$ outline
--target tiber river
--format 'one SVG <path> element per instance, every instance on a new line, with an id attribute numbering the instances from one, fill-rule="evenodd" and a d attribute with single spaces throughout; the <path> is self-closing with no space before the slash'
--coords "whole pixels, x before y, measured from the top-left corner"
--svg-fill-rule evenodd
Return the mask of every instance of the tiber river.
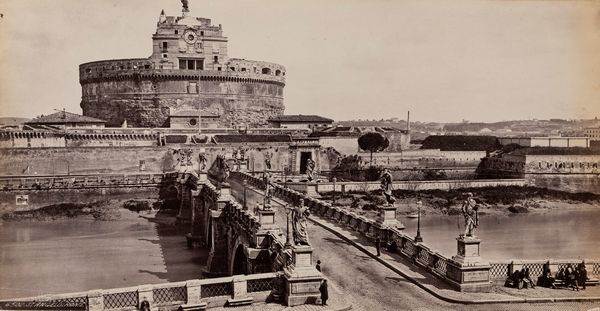
<path id="1" fill-rule="evenodd" d="M 98 221 L 78 219 L 47 221 L 28 221 L 0 223 L 0 299 L 31 296 L 43 294 L 73 292 L 94 289 L 130 286 L 147 283 L 157 283 L 199 278 L 206 261 L 206 250 L 187 250 L 183 233 L 166 226 L 151 222 L 132 213 L 118 221 Z M 488 260 L 517 259 L 572 258 L 600 258 L 600 209 L 594 210 L 556 211 L 541 213 L 496 216 L 488 215 L 482 217 L 480 227 L 476 234 L 483 240 L 481 248 L 482 255 Z M 445 255 L 452 256 L 457 251 L 455 238 L 460 230 L 457 224 L 463 220 L 457 216 L 438 216 L 428 215 L 422 218 L 422 234 L 426 244 Z M 416 231 L 416 219 L 403 219 L 407 233 L 413 235 Z"/>

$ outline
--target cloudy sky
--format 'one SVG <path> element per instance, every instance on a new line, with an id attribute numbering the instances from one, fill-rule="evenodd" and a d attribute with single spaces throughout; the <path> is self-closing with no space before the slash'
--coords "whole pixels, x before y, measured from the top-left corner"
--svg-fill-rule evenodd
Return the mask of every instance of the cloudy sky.
<path id="1" fill-rule="evenodd" d="M 496 121 L 513 119 L 580 118 L 600 117 L 600 1 L 490 1 L 314 0 L 190 0 L 192 15 L 212 18 L 214 24 L 222 24 L 225 35 L 229 37 L 229 56 L 280 63 L 287 67 L 285 94 L 286 114 L 318 114 L 339 120 L 405 117 L 407 109 L 411 111 L 411 119 L 426 121 Z M 0 115 L 31 117 L 52 112 L 54 108 L 80 113 L 81 90 L 78 81 L 78 65 L 85 62 L 106 59 L 146 57 L 151 54 L 151 40 L 161 8 L 169 15 L 180 15 L 181 3 L 176 0 L 1 0 L 0 11 L 4 16 L 0 21 Z"/>

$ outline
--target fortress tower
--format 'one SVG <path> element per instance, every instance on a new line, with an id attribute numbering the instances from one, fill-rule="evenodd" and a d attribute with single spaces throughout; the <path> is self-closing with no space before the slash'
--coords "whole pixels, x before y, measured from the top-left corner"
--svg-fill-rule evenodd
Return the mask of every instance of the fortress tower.
<path id="1" fill-rule="evenodd" d="M 181 17 L 166 16 L 164 11 L 160 13 L 156 32 L 153 36 L 153 54 L 148 58 L 105 60 L 86 63 L 79 66 L 82 95 L 81 107 L 85 116 L 99 118 L 107 121 L 107 126 L 119 126 L 126 120 L 129 127 L 167 127 L 170 114 L 176 111 L 201 109 L 204 114 L 208 113 L 218 115 L 218 125 L 224 127 L 241 126 L 258 127 L 266 125 L 268 118 L 283 114 L 283 89 L 285 85 L 285 68 L 278 64 L 234 58 L 229 58 L 227 51 L 227 37 L 223 36 L 222 26 L 213 26 L 210 19 L 192 17 L 184 0 Z"/>

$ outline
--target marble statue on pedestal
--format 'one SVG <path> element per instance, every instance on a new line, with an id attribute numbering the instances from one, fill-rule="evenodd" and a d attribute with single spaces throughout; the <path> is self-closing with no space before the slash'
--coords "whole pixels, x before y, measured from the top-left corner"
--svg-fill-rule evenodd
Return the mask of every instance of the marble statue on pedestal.
<path id="1" fill-rule="evenodd" d="M 473 197 L 473 193 L 467 193 L 467 199 L 463 203 L 461 209 L 463 215 L 465 219 L 465 229 L 464 236 L 468 237 L 472 237 L 476 228 L 478 227 L 478 208 L 476 202 Z"/>
<path id="2" fill-rule="evenodd" d="M 389 170 L 390 169 L 385 168 L 380 178 L 381 184 L 381 188 L 383 191 L 384 196 L 386 200 L 386 206 L 393 205 L 395 201 L 395 199 L 392 194 L 392 176 Z"/>
<path id="3" fill-rule="evenodd" d="M 310 214 L 308 207 L 304 206 L 304 199 L 300 199 L 299 205 L 293 209 L 292 214 L 293 238 L 295 245 L 310 245 L 309 242 L 307 230 L 307 218 Z"/>

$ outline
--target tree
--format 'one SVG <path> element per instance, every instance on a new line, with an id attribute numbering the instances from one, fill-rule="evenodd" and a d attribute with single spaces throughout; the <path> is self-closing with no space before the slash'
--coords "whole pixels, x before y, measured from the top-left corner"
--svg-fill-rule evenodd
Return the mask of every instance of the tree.
<path id="1" fill-rule="evenodd" d="M 371 167 L 373 162 L 372 157 L 373 152 L 377 152 L 382 151 L 389 146 L 389 140 L 381 134 L 377 132 L 368 132 L 358 138 L 358 142 L 359 146 L 362 150 L 370 152 L 370 163 Z"/>

